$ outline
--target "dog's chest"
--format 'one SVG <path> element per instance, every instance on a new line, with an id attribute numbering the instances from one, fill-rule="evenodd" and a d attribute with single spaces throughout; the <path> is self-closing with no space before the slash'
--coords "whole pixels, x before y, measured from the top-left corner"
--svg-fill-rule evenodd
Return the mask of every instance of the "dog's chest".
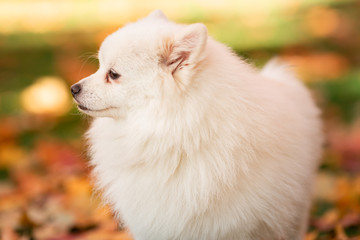
<path id="1" fill-rule="evenodd" d="M 185 180 L 185 183 L 173 181 L 168 182 L 160 177 L 158 172 L 140 172 L 125 170 L 116 171 L 113 169 L 106 174 L 111 174 L 113 177 L 111 184 L 105 190 L 105 196 L 107 196 L 108 200 L 125 223 L 131 229 L 137 233 L 136 229 L 148 232 L 154 231 L 154 226 L 161 228 L 167 226 L 168 229 L 155 229 L 157 233 L 170 231 L 174 233 L 184 227 L 186 223 L 196 212 L 201 211 L 201 207 L 198 206 L 199 202 L 194 198 L 195 195 L 196 183 L 194 178 L 192 185 L 185 186 L 184 184 L 191 180 Z M 177 229 L 170 229 L 172 227 Z"/>

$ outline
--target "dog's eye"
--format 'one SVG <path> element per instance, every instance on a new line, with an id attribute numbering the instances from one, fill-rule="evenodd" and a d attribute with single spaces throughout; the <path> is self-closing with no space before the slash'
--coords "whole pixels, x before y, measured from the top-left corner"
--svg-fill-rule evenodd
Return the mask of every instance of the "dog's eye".
<path id="1" fill-rule="evenodd" d="M 121 75 L 117 73 L 112 69 L 110 69 L 108 73 L 109 77 L 113 80 L 115 80 L 119 78 L 120 76 Z"/>

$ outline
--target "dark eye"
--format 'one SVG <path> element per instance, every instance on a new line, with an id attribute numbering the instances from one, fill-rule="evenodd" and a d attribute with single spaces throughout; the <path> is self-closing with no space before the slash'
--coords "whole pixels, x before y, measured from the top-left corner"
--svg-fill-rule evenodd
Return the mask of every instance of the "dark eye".
<path id="1" fill-rule="evenodd" d="M 112 69 L 110 69 L 108 73 L 109 77 L 113 80 L 115 80 L 119 78 L 120 76 L 121 75 L 117 73 Z"/>

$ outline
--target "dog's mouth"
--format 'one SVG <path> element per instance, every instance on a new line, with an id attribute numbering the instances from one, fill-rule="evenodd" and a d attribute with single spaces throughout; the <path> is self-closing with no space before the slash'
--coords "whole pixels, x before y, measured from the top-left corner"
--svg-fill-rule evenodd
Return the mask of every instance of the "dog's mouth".
<path id="1" fill-rule="evenodd" d="M 85 111 L 92 111 L 86 107 L 82 105 L 78 105 L 78 108 Z"/>
<path id="2" fill-rule="evenodd" d="M 101 112 L 109 110 L 114 109 L 114 107 L 110 107 L 102 109 L 90 109 L 84 106 L 79 104 L 78 107 L 80 110 L 88 112 Z"/>

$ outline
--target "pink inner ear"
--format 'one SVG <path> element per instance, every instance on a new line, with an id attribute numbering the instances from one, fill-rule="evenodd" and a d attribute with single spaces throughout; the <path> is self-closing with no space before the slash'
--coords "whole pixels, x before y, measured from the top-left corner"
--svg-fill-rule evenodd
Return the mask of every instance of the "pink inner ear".
<path id="1" fill-rule="evenodd" d="M 197 25 L 192 25 L 190 28 L 186 27 L 185 29 L 174 36 L 165 38 L 160 46 L 159 53 L 160 59 L 160 63 L 168 67 L 172 74 L 186 66 L 194 63 L 198 60 L 198 56 L 206 40 L 206 32 L 200 30 L 204 30 Z"/>
<path id="2" fill-rule="evenodd" d="M 190 41 L 175 42 L 174 39 L 168 38 L 169 39 L 165 39 L 160 47 L 160 62 L 170 68 L 172 73 L 173 74 L 184 66 L 189 65 L 187 64 L 183 64 L 189 57 L 191 49 L 192 48 L 183 47 L 187 45 Z"/>
<path id="3" fill-rule="evenodd" d="M 166 65 L 170 66 L 173 65 L 176 67 L 173 67 L 172 74 L 174 74 L 177 70 L 183 68 L 181 67 L 185 66 L 189 64 L 183 64 L 184 61 L 188 59 L 190 53 L 188 52 L 180 52 L 178 58 L 175 59 L 171 61 Z"/>

